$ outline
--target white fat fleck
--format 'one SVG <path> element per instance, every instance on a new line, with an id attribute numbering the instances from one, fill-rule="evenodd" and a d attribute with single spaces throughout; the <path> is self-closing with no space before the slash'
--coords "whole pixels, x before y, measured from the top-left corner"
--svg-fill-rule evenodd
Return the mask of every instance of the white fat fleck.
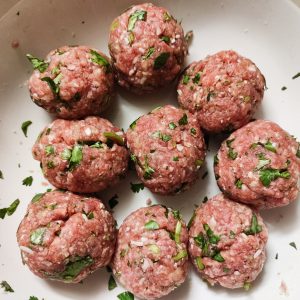
<path id="1" fill-rule="evenodd" d="M 181 144 L 176 144 L 176 146 L 177 150 L 181 152 L 184 148 Z"/>
<path id="2" fill-rule="evenodd" d="M 239 276 L 240 274 L 240 272 L 238 271 L 236 271 L 235 270 L 234 275 Z"/>
<path id="3" fill-rule="evenodd" d="M 217 81 L 221 79 L 221 75 L 216 75 L 215 77 L 215 81 L 216 79 Z"/>
<path id="4" fill-rule="evenodd" d="M 130 227 L 126 227 L 125 231 L 127 232 L 130 231 Z"/>
<path id="5" fill-rule="evenodd" d="M 260 255 L 262 252 L 262 250 L 260 249 L 256 251 L 253 257 L 255 260 L 259 255 L 260 257 Z"/>
<path id="6" fill-rule="evenodd" d="M 145 237 L 141 237 L 141 242 L 145 243 L 146 242 L 149 240 Z"/>
<path id="7" fill-rule="evenodd" d="M 78 83 L 77 82 L 73 80 L 71 84 L 72 84 L 72 87 L 77 87 L 75 88 L 79 87 Z"/>
<path id="8" fill-rule="evenodd" d="M 84 214 L 82 214 L 83 219 L 86 221 L 88 221 L 88 219 L 86 215 Z"/>
<path id="9" fill-rule="evenodd" d="M 68 70 L 72 71 L 76 69 L 76 66 L 74 65 L 68 65 L 67 69 L 68 67 Z"/>
<path id="10" fill-rule="evenodd" d="M 148 259 L 144 259 L 143 264 L 142 263 L 141 267 L 143 271 L 143 272 L 147 272 L 146 271 L 150 266 L 149 260 Z"/>
<path id="11" fill-rule="evenodd" d="M 145 244 L 141 241 L 131 241 L 131 245 L 139 247 L 141 247 Z"/>
<path id="12" fill-rule="evenodd" d="M 86 128 L 84 131 L 86 135 L 90 136 L 92 132 L 90 128 Z"/>
<path id="13" fill-rule="evenodd" d="M 114 133 L 118 134 L 116 135 L 123 136 L 123 132 L 121 131 L 117 132 Z"/>
<path id="14" fill-rule="evenodd" d="M 29 254 L 33 254 L 34 252 L 29 248 L 24 246 L 20 246 L 20 250 Z"/>
<path id="15" fill-rule="evenodd" d="M 211 227 L 215 227 L 217 223 L 216 222 L 215 218 L 213 217 L 211 217 L 210 222 Z"/>
<path id="16" fill-rule="evenodd" d="M 179 39 L 180 37 L 180 35 L 178 34 L 174 36 L 176 37 L 174 38 Z"/>
<path id="17" fill-rule="evenodd" d="M 180 95 L 182 95 L 182 91 L 181 90 L 177 90 L 178 95 L 182 96 Z"/>
<path id="18" fill-rule="evenodd" d="M 249 67 L 248 65 L 248 70 L 251 72 L 255 72 L 256 70 L 256 69 L 254 65 L 250 65 Z"/>
<path id="19" fill-rule="evenodd" d="M 171 38 L 171 44 L 173 44 L 177 41 L 176 40 L 175 38 Z"/>
<path id="20" fill-rule="evenodd" d="M 134 69 L 130 69 L 129 74 L 129 76 L 132 76 L 134 74 L 135 70 Z"/>

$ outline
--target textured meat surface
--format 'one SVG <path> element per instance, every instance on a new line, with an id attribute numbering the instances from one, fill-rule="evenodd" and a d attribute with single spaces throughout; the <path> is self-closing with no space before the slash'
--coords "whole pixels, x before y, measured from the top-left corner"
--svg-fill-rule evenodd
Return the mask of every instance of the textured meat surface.
<path id="1" fill-rule="evenodd" d="M 205 158 L 205 144 L 201 130 L 197 122 L 196 118 L 189 113 L 169 105 L 155 109 L 150 113 L 139 118 L 136 122 L 132 123 L 126 134 L 128 147 L 131 153 L 131 157 L 134 161 L 138 175 L 143 182 L 151 191 L 162 194 L 171 194 L 178 193 L 187 189 L 193 184 L 198 177 L 200 168 Z"/>
<path id="2" fill-rule="evenodd" d="M 188 267 L 187 245 L 188 239 L 187 229 L 178 212 L 161 206 L 157 205 L 145 208 L 141 208 L 129 215 L 124 221 L 119 230 L 116 249 L 112 264 L 114 274 L 122 284 L 127 289 L 137 296 L 143 299 L 155 299 L 166 295 L 183 283 L 187 275 Z M 148 227 L 150 223 L 153 227 Z"/>
<path id="3" fill-rule="evenodd" d="M 88 193 L 100 191 L 117 183 L 127 170 L 128 160 L 128 152 L 124 145 L 125 143 L 125 135 L 121 130 L 113 125 L 107 120 L 97 117 L 88 117 L 84 120 L 74 121 L 58 119 L 46 127 L 41 134 L 33 147 L 33 155 L 36 160 L 40 161 L 44 176 L 56 187 L 71 190 L 69 191 Z"/>
<path id="4" fill-rule="evenodd" d="M 262 270 L 266 258 L 265 247 L 268 236 L 267 228 L 259 214 L 245 205 L 230 200 L 222 194 L 218 194 L 196 209 L 189 232 L 189 250 L 190 258 L 202 277 L 213 285 L 217 283 L 225 287 L 233 289 L 241 287 L 245 284 L 252 282 Z M 258 233 L 248 233 L 253 224 L 253 215 L 257 219 Z M 208 245 L 202 242 L 199 236 L 204 236 L 209 241 Z M 211 231 L 207 230 L 208 226 Z"/>
<path id="5" fill-rule="evenodd" d="M 32 100 L 38 105 L 46 109 L 48 112 L 56 114 L 58 117 L 66 119 L 77 119 L 92 115 L 96 115 L 103 111 L 108 105 L 112 96 L 114 87 L 114 77 L 109 62 L 109 58 L 99 51 L 91 49 L 85 46 L 79 46 L 73 47 L 65 46 L 50 52 L 44 61 L 49 64 L 46 70 L 42 72 L 35 70 L 29 80 L 29 89 Z M 95 62 L 91 51 L 95 51 L 108 62 L 107 66 Z M 47 82 L 40 79 L 49 77 L 56 83 L 59 89 L 58 93 L 54 93 Z"/>
<path id="6" fill-rule="evenodd" d="M 192 63 L 186 70 L 180 79 L 177 90 L 179 104 L 184 108 L 197 115 L 200 125 L 209 132 L 215 133 L 239 128 L 248 123 L 262 100 L 264 92 L 265 80 L 257 66 L 250 60 L 241 56 L 235 52 L 231 51 L 222 51 L 208 57 L 201 61 Z"/>
<path id="7" fill-rule="evenodd" d="M 171 82 L 180 71 L 185 57 L 187 53 L 187 44 L 185 40 L 183 30 L 180 24 L 170 14 L 165 8 L 155 6 L 149 2 L 144 4 L 136 5 L 131 7 L 113 21 L 110 31 L 109 40 L 109 47 L 113 65 L 116 71 L 118 83 L 122 86 L 136 93 L 150 92 L 154 90 L 158 87 L 163 86 Z M 135 21 L 133 27 L 130 24 L 136 14 L 140 14 L 140 18 Z M 162 63 L 164 55 L 166 59 L 164 64 Z"/>
<path id="8" fill-rule="evenodd" d="M 268 208 L 284 206 L 288 204 L 296 199 L 299 191 L 300 162 L 299 151 L 299 145 L 296 140 L 276 124 L 270 121 L 262 120 L 257 120 L 232 133 L 227 140 L 223 142 L 217 156 L 215 167 L 215 173 L 220 189 L 230 196 L 232 199 L 250 204 L 259 208 Z"/>
<path id="9" fill-rule="evenodd" d="M 43 278 L 76 283 L 81 281 L 94 271 L 99 268 L 107 265 L 110 261 L 114 251 L 116 236 L 115 221 L 113 217 L 105 208 L 101 201 L 95 198 L 89 198 L 73 194 L 69 192 L 54 191 L 46 193 L 36 200 L 33 200 L 28 206 L 26 214 L 19 226 L 17 233 L 17 238 L 23 261 L 35 275 Z"/>

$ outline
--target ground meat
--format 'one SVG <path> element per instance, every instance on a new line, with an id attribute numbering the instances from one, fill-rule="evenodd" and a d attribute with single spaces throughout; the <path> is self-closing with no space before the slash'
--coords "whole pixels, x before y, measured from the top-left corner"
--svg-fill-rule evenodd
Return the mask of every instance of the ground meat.
<path id="1" fill-rule="evenodd" d="M 57 119 L 43 130 L 38 139 L 33 147 L 33 155 L 35 159 L 40 161 L 44 175 L 55 187 L 69 190 L 75 192 L 90 193 L 100 191 L 118 183 L 127 170 L 128 160 L 128 152 L 125 146 L 125 137 L 123 132 L 118 128 L 113 125 L 107 120 L 96 117 L 87 117 L 86 119 L 77 121 L 72 121 Z"/>
<path id="2" fill-rule="evenodd" d="M 96 115 L 103 111 L 108 105 L 113 94 L 114 80 L 109 58 L 99 51 L 83 46 L 65 46 L 49 52 L 45 60 L 40 62 L 39 67 L 35 67 L 32 57 L 27 56 L 33 63 L 35 69 L 29 80 L 29 89 L 32 100 L 38 105 L 50 112 L 55 114 L 59 117 L 67 119 L 77 119 L 92 115 Z"/>
<path id="3" fill-rule="evenodd" d="M 188 233 L 184 222 L 181 218 L 179 211 L 175 211 L 159 205 L 149 207 L 141 208 L 130 214 L 124 221 L 119 230 L 116 249 L 112 264 L 114 274 L 124 287 L 141 299 L 156 299 L 168 294 L 178 286 L 183 283 L 187 275 L 188 267 L 188 258 L 187 251 Z"/>
<path id="4" fill-rule="evenodd" d="M 213 285 L 217 283 L 227 288 L 238 288 L 249 285 L 258 275 L 262 270 L 266 257 L 265 248 L 268 236 L 267 228 L 259 214 L 245 205 L 232 201 L 224 196 L 223 193 L 215 196 L 197 208 L 191 220 L 191 226 L 189 230 L 189 250 L 190 258 L 197 269 L 203 278 Z"/>
<path id="5" fill-rule="evenodd" d="M 296 199 L 299 189 L 300 165 L 300 156 L 299 145 L 294 138 L 276 124 L 270 121 L 262 120 L 257 120 L 232 133 L 223 143 L 215 159 L 215 174 L 219 188 L 232 199 L 252 205 L 258 208 L 269 208 L 283 206 L 288 204 Z"/>
<path id="6" fill-rule="evenodd" d="M 109 47 L 113 65 L 116 71 L 117 80 L 120 85 L 136 93 L 150 92 L 171 82 L 180 71 L 185 57 L 187 53 L 187 45 L 181 25 L 170 14 L 165 8 L 155 6 L 149 2 L 144 4 L 136 5 L 131 7 L 113 21 L 110 31 L 109 40 Z"/>
<path id="7" fill-rule="evenodd" d="M 126 134 L 127 138 L 127 144 L 131 153 L 131 159 L 134 161 L 138 175 L 146 187 L 148 187 L 151 191 L 162 194 L 174 194 L 188 189 L 195 181 L 199 175 L 199 170 L 205 158 L 205 144 L 200 127 L 198 125 L 196 118 L 189 113 L 169 105 L 155 109 L 150 113 L 141 117 L 131 124 Z"/>
<path id="8" fill-rule="evenodd" d="M 183 74 L 180 79 L 177 91 L 179 104 L 197 116 L 201 126 L 209 132 L 214 133 L 225 131 L 230 131 L 241 127 L 249 122 L 263 98 L 265 82 L 264 77 L 256 66 L 252 61 L 241 56 L 233 51 L 221 51 L 198 62 L 192 63 Z"/>
<path id="9" fill-rule="evenodd" d="M 110 261 L 114 251 L 117 232 L 115 228 L 115 221 L 113 217 L 105 208 L 101 201 L 95 198 L 89 198 L 58 190 L 42 194 L 37 194 L 28 206 L 27 212 L 18 229 L 17 234 L 17 238 L 21 253 L 23 262 L 27 265 L 34 274 L 42 278 L 73 283 L 79 282 L 99 268 L 107 265 Z"/>

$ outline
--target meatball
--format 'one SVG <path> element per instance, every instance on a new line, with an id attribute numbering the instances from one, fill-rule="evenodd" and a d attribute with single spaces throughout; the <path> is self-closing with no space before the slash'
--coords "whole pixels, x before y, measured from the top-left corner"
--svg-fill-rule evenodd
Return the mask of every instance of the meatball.
<path id="1" fill-rule="evenodd" d="M 43 130 L 38 139 L 33 147 L 33 155 L 35 159 L 41 162 L 41 167 L 44 175 L 55 187 L 69 190 L 73 192 L 90 193 L 100 191 L 118 183 L 127 170 L 128 160 L 128 152 L 125 146 L 125 135 L 121 130 L 113 125 L 107 120 L 96 117 L 87 117 L 87 119 L 76 121 L 57 119 Z"/>
<path id="2" fill-rule="evenodd" d="M 264 77 L 254 63 L 250 60 L 241 56 L 233 51 L 221 51 L 198 62 L 192 63 L 186 70 L 180 78 L 177 91 L 179 104 L 184 108 L 196 114 L 202 128 L 211 133 L 218 133 L 224 131 L 230 131 L 241 127 L 249 122 L 256 110 L 258 105 L 262 100 L 264 92 L 265 81 Z"/>
<path id="3" fill-rule="evenodd" d="M 133 92 L 140 94 L 153 91 L 160 87 L 164 86 L 172 81 L 180 71 L 185 57 L 187 53 L 187 45 L 181 25 L 171 15 L 165 8 L 154 6 L 151 2 L 138 5 L 132 6 L 121 15 L 114 20 L 111 26 L 109 38 L 109 48 L 112 59 L 113 66 L 116 71 L 116 76 L 119 84 Z"/>
<path id="4" fill-rule="evenodd" d="M 205 157 L 205 144 L 200 127 L 198 125 L 196 118 L 189 113 L 169 105 L 155 109 L 150 113 L 141 117 L 131 124 L 126 134 L 127 138 L 127 144 L 131 153 L 131 159 L 134 161 L 138 175 L 144 184 L 152 191 L 163 195 L 178 193 L 188 189 L 195 181 L 198 177 L 200 168 L 204 161 Z"/>
<path id="5" fill-rule="evenodd" d="M 114 86 L 114 78 L 110 64 L 109 58 L 99 51 L 83 46 L 65 46 L 50 52 L 44 61 L 28 55 L 27 56 L 33 65 L 34 71 L 29 80 L 29 91 L 33 102 L 61 118 L 68 119 L 77 119 L 92 115 L 96 115 L 103 111 L 108 105 L 113 94 Z"/>
<path id="6" fill-rule="evenodd" d="M 105 208 L 101 201 L 95 198 L 90 198 L 63 191 L 54 191 L 36 195 L 28 206 L 26 214 L 19 226 L 17 233 L 17 238 L 21 253 L 23 263 L 27 265 L 34 274 L 42 278 L 61 281 L 69 283 L 77 283 L 84 279 L 90 274 L 99 268 L 108 265 L 112 257 L 114 250 L 116 238 L 115 220 L 111 214 Z"/>
<path id="7" fill-rule="evenodd" d="M 220 189 L 232 199 L 252 205 L 260 209 L 278 207 L 286 205 L 295 200 L 299 191 L 300 163 L 299 145 L 294 138 L 276 124 L 270 121 L 262 120 L 257 120 L 232 133 L 222 144 L 220 149 L 215 159 L 215 175 Z"/>
<path id="8" fill-rule="evenodd" d="M 112 262 L 112 267 L 114 274 L 124 287 L 141 299 L 154 299 L 159 298 L 168 294 L 177 287 L 184 282 L 188 271 L 188 256 L 187 251 L 188 233 L 184 222 L 181 218 L 179 211 L 175 211 L 159 205 L 149 207 L 141 208 L 130 214 L 124 221 L 120 228 L 118 233 L 116 250 Z"/>
<path id="9" fill-rule="evenodd" d="M 259 214 L 245 205 L 232 201 L 224 196 L 223 193 L 215 196 L 197 208 L 191 220 L 191 226 L 189 230 L 189 250 L 190 258 L 202 277 L 212 285 L 218 283 L 222 286 L 228 288 L 238 288 L 249 285 L 250 282 L 254 281 L 262 269 L 266 258 L 265 248 L 268 236 L 267 228 Z"/>

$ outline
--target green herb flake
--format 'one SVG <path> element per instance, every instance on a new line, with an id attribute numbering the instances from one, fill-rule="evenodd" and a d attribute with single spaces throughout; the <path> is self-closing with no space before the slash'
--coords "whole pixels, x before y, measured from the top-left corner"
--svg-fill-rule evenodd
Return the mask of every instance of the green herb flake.
<path id="1" fill-rule="evenodd" d="M 172 16 L 167 12 L 165 11 L 163 14 L 163 19 L 165 22 L 168 21 L 172 20 Z"/>
<path id="2" fill-rule="evenodd" d="M 154 61 L 154 70 L 156 70 L 160 69 L 165 66 L 166 63 L 170 55 L 170 53 L 168 52 L 164 52 L 162 53 L 157 57 L 156 58 Z"/>
<path id="3" fill-rule="evenodd" d="M 131 190 L 135 193 L 137 193 L 144 189 L 144 184 L 142 183 L 137 183 L 135 184 L 130 182 L 131 188 Z"/>
<path id="4" fill-rule="evenodd" d="M 110 198 L 108 202 L 110 209 L 112 209 L 120 202 L 116 199 L 118 199 L 118 195 L 116 194 L 111 198 Z"/>
<path id="5" fill-rule="evenodd" d="M 188 250 L 183 250 L 179 251 L 176 255 L 176 256 L 173 257 L 174 261 L 176 262 L 188 256 L 187 251 Z"/>
<path id="6" fill-rule="evenodd" d="M 64 160 L 69 160 L 71 158 L 72 152 L 70 149 L 65 148 L 61 154 L 61 158 Z"/>
<path id="7" fill-rule="evenodd" d="M 45 61 L 38 58 L 34 57 L 30 54 L 26 54 L 27 59 L 30 61 L 33 67 L 33 69 L 37 69 L 40 73 L 42 73 L 48 68 L 49 64 L 50 63 L 46 63 Z"/>
<path id="8" fill-rule="evenodd" d="M 4 177 L 3 172 L 0 170 L 0 179 L 2 179 L 3 181 Z"/>
<path id="9" fill-rule="evenodd" d="M 162 36 L 161 39 L 163 41 L 168 44 L 170 43 L 170 37 L 166 36 Z"/>
<path id="10" fill-rule="evenodd" d="M 173 138 L 169 135 L 165 134 L 161 134 L 161 140 L 165 142 L 167 142 L 171 140 Z"/>
<path id="11" fill-rule="evenodd" d="M 156 221 L 152 220 L 151 220 L 144 224 L 145 229 L 150 230 L 156 230 L 160 228 L 158 223 Z"/>
<path id="12" fill-rule="evenodd" d="M 254 143 L 250 146 L 250 149 L 255 149 L 258 145 L 263 147 L 268 150 L 274 153 L 275 153 L 277 152 L 276 148 L 273 143 L 269 140 L 265 143 L 260 142 Z"/>
<path id="13" fill-rule="evenodd" d="M 207 95 L 207 101 L 209 102 L 212 97 L 216 96 L 216 94 L 214 92 L 210 91 L 209 91 Z"/>
<path id="14" fill-rule="evenodd" d="M 131 30 L 128 34 L 128 41 L 129 45 L 132 45 L 134 41 L 135 37 L 133 32 Z"/>
<path id="15" fill-rule="evenodd" d="M 220 253 L 216 253 L 216 254 L 212 256 L 212 259 L 218 262 L 224 262 L 225 260 L 221 254 Z"/>
<path id="16" fill-rule="evenodd" d="M 231 140 L 226 140 L 226 144 L 228 148 L 228 154 L 227 152 L 228 157 L 232 160 L 235 160 L 237 157 L 238 153 L 233 150 L 235 149 L 231 146 L 233 142 L 236 139 L 229 139 Z"/>
<path id="17" fill-rule="evenodd" d="M 232 230 L 230 230 L 229 237 L 230 239 L 234 239 L 236 235 Z"/>
<path id="18" fill-rule="evenodd" d="M 191 131 L 191 134 L 195 136 L 197 133 L 196 129 L 195 128 L 191 128 L 190 133 Z"/>
<path id="19" fill-rule="evenodd" d="M 214 163 L 213 161 L 214 166 L 218 165 L 219 161 L 217 154 L 214 156 Z"/>
<path id="20" fill-rule="evenodd" d="M 9 207 L 4 208 L 0 209 L 0 218 L 3 219 L 4 219 L 6 215 L 9 216 L 11 216 L 16 210 L 20 202 L 20 201 L 21 200 L 17 199 L 11 203 Z"/>
<path id="21" fill-rule="evenodd" d="M 297 246 L 296 246 L 295 242 L 292 242 L 288 244 L 290 245 L 290 246 L 297 250 Z"/>
<path id="22" fill-rule="evenodd" d="M 44 77 L 40 79 L 42 80 L 40 81 L 44 81 L 46 82 L 53 93 L 54 95 L 58 97 L 59 96 L 59 92 L 60 88 L 59 89 L 59 84 L 56 84 L 54 80 L 52 78 L 48 77 Z M 56 81 L 57 83 L 57 80 Z"/>
<path id="23" fill-rule="evenodd" d="M 180 242 L 180 237 L 182 225 L 180 221 L 177 221 L 176 227 L 175 230 L 175 234 L 174 239 L 177 244 L 181 243 Z"/>
<path id="24" fill-rule="evenodd" d="M 115 279 L 114 279 L 113 275 L 110 275 L 108 283 L 108 290 L 110 291 L 116 288 L 117 286 Z"/>
<path id="25" fill-rule="evenodd" d="M 204 161 L 200 159 L 198 159 L 195 161 L 195 165 L 199 167 L 203 164 Z"/>
<path id="26" fill-rule="evenodd" d="M 248 282 L 244 282 L 243 287 L 245 291 L 249 291 L 251 287 L 251 283 Z"/>
<path id="27" fill-rule="evenodd" d="M 25 136 L 26 138 L 27 136 L 28 127 L 32 124 L 32 121 L 29 120 L 24 122 L 23 122 L 21 126 L 21 128 Z"/>
<path id="28" fill-rule="evenodd" d="M 34 296 L 30 296 L 29 300 L 40 300 L 38 298 Z"/>
<path id="29" fill-rule="evenodd" d="M 173 161 L 179 161 L 179 157 L 178 156 L 174 156 L 176 157 L 173 157 Z"/>
<path id="30" fill-rule="evenodd" d="M 105 67 L 107 72 L 110 71 L 110 65 L 107 59 L 96 51 L 91 49 L 90 51 L 92 63 L 93 62 L 97 64 Z"/>
<path id="31" fill-rule="evenodd" d="M 56 165 L 55 164 L 53 161 L 48 161 L 47 163 L 47 167 L 48 169 L 52 169 L 55 168 Z"/>
<path id="32" fill-rule="evenodd" d="M 257 216 L 254 214 L 253 213 L 251 220 L 251 224 L 249 229 L 244 230 L 244 233 L 247 235 L 254 235 L 260 233 L 262 230 L 262 226 L 258 224 Z"/>
<path id="33" fill-rule="evenodd" d="M 82 160 L 83 158 L 82 147 L 83 146 L 78 144 L 74 146 L 72 150 L 71 155 L 69 162 L 69 171 L 75 170 L 73 169 L 78 166 Z"/>
<path id="34" fill-rule="evenodd" d="M 288 88 L 285 86 L 284 86 L 280 89 L 283 91 L 284 91 Z"/>
<path id="35" fill-rule="evenodd" d="M 133 131 L 136 126 L 136 124 L 139 118 L 136 119 L 136 120 L 132 122 L 129 126 Z"/>
<path id="36" fill-rule="evenodd" d="M 37 194 L 32 198 L 31 202 L 34 203 L 38 202 L 45 194 L 46 193 L 39 193 Z"/>
<path id="37" fill-rule="evenodd" d="M 155 48 L 154 47 L 150 47 L 147 51 L 147 52 L 143 57 L 144 60 L 148 59 L 152 56 L 155 51 Z"/>
<path id="38" fill-rule="evenodd" d="M 300 72 L 299 72 L 293 76 L 292 79 L 296 79 L 296 78 L 300 77 Z"/>
<path id="39" fill-rule="evenodd" d="M 204 265 L 201 257 L 196 257 L 195 261 L 196 263 L 197 268 L 200 270 L 204 270 L 205 269 L 205 265 Z"/>
<path id="40" fill-rule="evenodd" d="M 157 255 L 160 254 L 160 249 L 157 245 L 153 244 L 149 245 L 147 245 L 148 248 L 152 253 Z"/>
<path id="41" fill-rule="evenodd" d="M 150 167 L 148 162 L 148 158 L 146 155 L 145 159 L 145 163 L 143 168 L 144 170 L 144 176 L 143 174 L 144 179 L 148 180 L 152 178 L 152 176 L 155 171 L 152 167 Z"/>
<path id="42" fill-rule="evenodd" d="M 103 143 L 100 141 L 95 142 L 97 143 L 92 144 L 88 147 L 93 148 L 94 148 L 98 149 L 103 148 Z"/>
<path id="43" fill-rule="evenodd" d="M 147 12 L 142 10 L 137 10 L 132 14 L 131 14 L 128 20 L 128 24 L 127 29 L 128 31 L 132 31 L 134 29 L 135 25 L 138 20 L 141 21 L 145 21 L 147 16 Z"/>
<path id="44" fill-rule="evenodd" d="M 190 79 L 190 76 L 186 74 L 184 74 L 183 77 L 182 83 L 185 85 L 187 85 Z"/>
<path id="45" fill-rule="evenodd" d="M 177 126 L 174 122 L 170 122 L 172 123 L 169 123 L 168 127 L 172 130 L 174 130 Z"/>
<path id="46" fill-rule="evenodd" d="M 180 126 L 187 125 L 188 124 L 188 120 L 187 115 L 185 112 L 183 116 L 181 116 L 183 117 L 179 119 L 178 123 Z"/>
<path id="47" fill-rule="evenodd" d="M 243 182 L 239 179 L 238 178 L 235 182 L 235 186 L 239 189 L 242 189 Z"/>
<path id="48" fill-rule="evenodd" d="M 51 74 L 56 75 L 58 75 L 60 72 L 60 65 L 55 66 L 51 71 Z"/>
<path id="49" fill-rule="evenodd" d="M 261 182 L 265 187 L 269 187 L 272 181 L 273 181 L 279 178 L 288 179 L 290 178 L 291 174 L 285 169 L 279 169 L 267 168 L 265 169 L 260 169 L 259 172 L 259 178 Z"/>
<path id="50" fill-rule="evenodd" d="M 110 140 L 118 145 L 123 146 L 124 146 L 124 142 L 123 138 L 114 132 L 105 132 L 103 133 L 104 137 L 105 137 L 109 140 Z"/>
<path id="51" fill-rule="evenodd" d="M 113 31 L 119 27 L 119 23 L 118 19 L 115 19 L 112 23 L 110 27 L 110 31 Z"/>
<path id="52" fill-rule="evenodd" d="M 34 231 L 30 234 L 30 242 L 35 245 L 41 245 L 43 244 L 43 240 L 45 233 L 47 229 L 44 227 L 40 227 L 42 228 L 39 228 Z"/>
<path id="53" fill-rule="evenodd" d="M 197 73 L 194 77 L 192 81 L 193 81 L 194 84 L 199 84 L 199 83 L 201 77 L 200 73 Z"/>
<path id="54" fill-rule="evenodd" d="M 28 186 L 31 186 L 33 181 L 33 177 L 32 176 L 28 176 L 30 177 L 26 177 L 24 180 L 23 178 L 22 185 Z"/>
<path id="55" fill-rule="evenodd" d="M 135 155 L 134 154 L 130 154 L 130 158 L 132 162 L 133 161 L 135 164 L 137 161 L 137 159 Z"/>
<path id="56" fill-rule="evenodd" d="M 9 292 L 13 293 L 14 291 L 10 285 L 9 285 L 7 281 L 2 281 L 0 284 L 0 285 L 4 290 L 5 292 Z"/>
<path id="57" fill-rule="evenodd" d="M 48 156 L 54 154 L 54 147 L 52 145 L 48 145 L 45 147 L 45 152 L 47 157 Z"/>
<path id="58" fill-rule="evenodd" d="M 185 35 L 185 37 L 184 37 L 187 43 L 190 43 L 191 39 L 192 41 L 193 35 L 193 31 L 192 30 L 188 31 Z"/>
<path id="59" fill-rule="evenodd" d="M 190 229 L 194 220 L 196 216 L 196 214 L 194 210 L 193 214 L 188 223 L 187 228 Z"/>
<path id="60" fill-rule="evenodd" d="M 206 203 L 208 201 L 208 197 L 206 196 L 205 196 L 202 201 L 202 203 Z"/>
<path id="61" fill-rule="evenodd" d="M 127 292 L 124 292 L 116 296 L 121 300 L 134 300 L 134 296 L 131 292 L 125 291 Z"/>

